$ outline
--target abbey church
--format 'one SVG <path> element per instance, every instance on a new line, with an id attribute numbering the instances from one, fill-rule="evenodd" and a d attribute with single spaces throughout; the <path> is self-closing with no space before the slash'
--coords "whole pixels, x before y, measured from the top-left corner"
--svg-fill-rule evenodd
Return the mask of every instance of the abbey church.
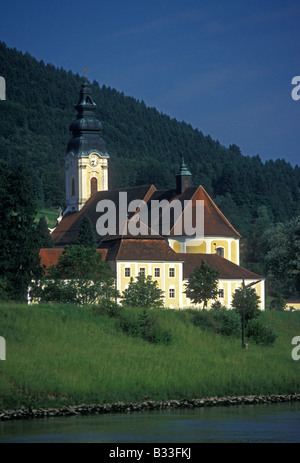
<path id="1" fill-rule="evenodd" d="M 66 206 L 61 220 L 51 234 L 55 248 L 40 250 L 41 264 L 47 266 L 57 263 L 60 254 L 66 245 L 76 244 L 81 223 L 84 217 L 89 218 L 95 231 L 98 248 L 114 272 L 116 281 L 116 288 L 122 293 L 128 285 L 138 274 L 151 275 L 158 283 L 164 294 L 164 304 L 166 308 L 181 309 L 194 306 L 185 294 L 185 286 L 187 279 L 194 269 L 204 260 L 214 269 L 219 270 L 218 301 L 227 308 L 231 307 L 232 295 L 243 284 L 256 283 L 254 287 L 260 299 L 260 308 L 264 310 L 265 302 L 264 278 L 240 266 L 240 235 L 221 212 L 202 186 L 192 186 L 192 176 L 183 160 L 175 180 L 175 189 L 158 190 L 154 185 L 148 185 L 109 190 L 109 157 L 102 135 L 102 125 L 95 117 L 96 107 L 89 82 L 85 80 L 81 86 L 79 100 L 76 106 L 77 116 L 70 128 L 72 136 L 67 145 L 65 160 Z M 197 204 L 202 204 L 202 233 L 191 235 L 184 228 L 178 229 L 178 217 L 161 208 L 155 220 L 150 212 L 150 204 L 169 204 L 169 212 L 173 205 L 181 206 L 179 220 L 187 216 L 187 204 L 189 204 L 193 226 L 196 222 Z M 115 206 L 116 224 L 115 233 L 107 233 L 99 224 L 105 212 L 103 206 L 111 204 Z M 139 233 L 134 232 L 133 223 L 139 225 Z M 165 224 L 168 220 L 170 226 L 166 232 Z M 142 210 L 148 210 L 148 215 L 142 214 Z M 209 301 L 209 306 L 215 301 Z M 124 200 L 126 206 L 124 214 Z"/>

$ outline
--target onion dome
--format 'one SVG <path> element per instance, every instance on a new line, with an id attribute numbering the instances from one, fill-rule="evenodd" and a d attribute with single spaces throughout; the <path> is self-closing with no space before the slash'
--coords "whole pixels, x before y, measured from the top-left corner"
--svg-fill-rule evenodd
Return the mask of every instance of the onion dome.
<path id="1" fill-rule="evenodd" d="M 71 153 L 75 156 L 87 156 L 92 152 L 97 152 L 102 156 L 108 156 L 104 140 L 101 138 L 102 126 L 101 122 L 97 120 L 95 115 L 97 108 L 97 106 L 93 99 L 91 87 L 86 79 L 82 84 L 80 90 L 79 100 L 75 108 L 77 111 L 77 118 L 72 123 L 69 128 L 72 133 L 72 137 L 69 141 L 67 147 L 67 153 Z"/>

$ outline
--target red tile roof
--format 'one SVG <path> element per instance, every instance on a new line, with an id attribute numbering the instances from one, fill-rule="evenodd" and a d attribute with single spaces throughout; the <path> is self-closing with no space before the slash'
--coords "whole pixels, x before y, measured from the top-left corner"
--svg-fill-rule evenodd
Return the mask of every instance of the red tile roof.
<path id="1" fill-rule="evenodd" d="M 209 266 L 220 272 L 220 279 L 251 280 L 259 280 L 265 278 L 244 268 L 235 264 L 228 260 L 216 254 L 201 254 L 177 253 L 169 247 L 169 246 L 163 239 L 135 239 L 125 238 L 107 242 L 107 249 L 98 249 L 97 251 L 102 253 L 104 259 L 108 261 L 114 261 L 118 260 L 125 261 L 176 262 L 183 262 L 183 278 L 187 279 L 191 273 L 193 273 L 196 266 L 201 265 L 202 260 L 205 260 Z M 41 265 L 47 268 L 52 265 L 57 265 L 60 254 L 65 250 L 61 248 L 46 248 L 40 250 Z"/>
<path id="2" fill-rule="evenodd" d="M 180 261 L 184 260 L 161 238 L 155 239 L 156 238 L 146 239 L 146 238 L 135 240 L 137 239 L 127 238 L 125 239 L 118 239 L 113 241 L 107 242 L 108 246 L 106 260 L 109 261 L 118 260 L 133 261 L 154 261 L 158 262 L 169 261 Z"/>
<path id="3" fill-rule="evenodd" d="M 193 273 L 195 267 L 201 265 L 202 260 L 205 260 L 210 267 L 220 272 L 220 276 L 219 279 L 239 279 L 256 280 L 265 279 L 262 276 L 252 272 L 222 257 L 216 254 L 204 254 L 200 253 L 196 254 L 182 253 L 178 253 L 179 258 L 184 261 L 183 268 L 183 275 L 184 279 L 188 279 L 189 275 Z"/>
<path id="4" fill-rule="evenodd" d="M 44 249 L 40 249 L 39 255 L 40 257 L 40 261 L 41 265 L 47 268 L 58 263 L 59 256 L 61 255 L 64 250 L 63 248 L 42 248 Z"/>
<path id="5" fill-rule="evenodd" d="M 39 255 L 40 257 L 40 261 L 41 265 L 45 267 L 46 269 L 51 266 L 53 265 L 57 265 L 60 256 L 64 250 L 63 248 L 42 248 L 44 249 L 40 249 Z M 97 249 L 97 252 L 101 252 L 103 257 L 104 260 L 105 258 L 107 253 L 107 249 Z"/>
<path id="6" fill-rule="evenodd" d="M 196 200 L 204 200 L 204 236 L 218 236 L 240 238 L 241 236 L 234 228 L 231 224 L 226 218 L 203 187 L 199 186 L 197 190 L 192 197 L 193 208 L 197 207 L 196 206 Z"/>

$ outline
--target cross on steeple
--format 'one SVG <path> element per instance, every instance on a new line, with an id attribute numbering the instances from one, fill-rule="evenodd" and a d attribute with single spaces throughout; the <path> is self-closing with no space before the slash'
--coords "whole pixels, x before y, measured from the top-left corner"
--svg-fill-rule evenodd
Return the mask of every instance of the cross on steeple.
<path id="1" fill-rule="evenodd" d="M 85 66 L 83 69 L 85 73 L 85 80 L 87 80 L 87 69 Z"/>

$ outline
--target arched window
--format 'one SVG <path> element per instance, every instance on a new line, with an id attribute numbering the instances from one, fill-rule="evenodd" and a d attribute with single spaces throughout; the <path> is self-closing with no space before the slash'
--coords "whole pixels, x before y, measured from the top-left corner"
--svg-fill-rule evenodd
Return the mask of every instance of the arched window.
<path id="1" fill-rule="evenodd" d="M 97 180 L 95 177 L 92 177 L 91 180 L 91 196 L 98 191 Z"/>
<path id="2" fill-rule="evenodd" d="M 224 248 L 222 247 L 218 247 L 215 249 L 216 253 L 217 254 L 222 257 L 226 256 L 225 255 Z"/>
<path id="3" fill-rule="evenodd" d="M 75 196 L 75 180 L 76 179 L 72 178 L 71 189 L 71 195 L 74 196 Z"/>

